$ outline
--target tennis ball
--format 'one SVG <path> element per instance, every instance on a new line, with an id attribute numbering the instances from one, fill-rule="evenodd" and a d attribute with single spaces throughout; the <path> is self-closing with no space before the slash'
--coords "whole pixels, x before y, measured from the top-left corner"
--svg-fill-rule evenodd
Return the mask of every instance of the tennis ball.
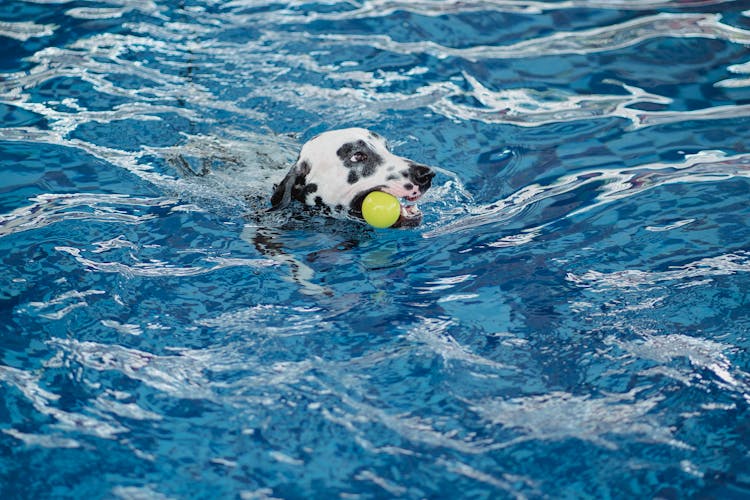
<path id="1" fill-rule="evenodd" d="M 399 218 L 401 211 L 401 207 L 398 199 L 390 194 L 380 191 L 373 191 L 367 195 L 363 201 L 362 208 L 362 213 L 365 221 L 374 227 L 379 228 L 387 228 L 395 224 Z"/>

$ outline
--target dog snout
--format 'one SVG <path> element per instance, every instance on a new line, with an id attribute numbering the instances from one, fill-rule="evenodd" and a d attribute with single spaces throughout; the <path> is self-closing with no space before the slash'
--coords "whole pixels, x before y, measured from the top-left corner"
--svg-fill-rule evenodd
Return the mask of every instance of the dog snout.
<path id="1" fill-rule="evenodd" d="M 435 177 L 435 172 L 430 168 L 424 165 L 416 164 L 411 164 L 410 167 L 410 175 L 413 181 L 421 187 L 429 187 L 433 178 Z"/>

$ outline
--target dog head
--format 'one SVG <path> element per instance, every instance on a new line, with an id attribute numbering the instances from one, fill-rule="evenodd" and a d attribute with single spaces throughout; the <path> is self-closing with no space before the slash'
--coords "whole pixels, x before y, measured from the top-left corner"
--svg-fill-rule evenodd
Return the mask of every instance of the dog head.
<path id="1" fill-rule="evenodd" d="M 430 188 L 434 173 L 430 168 L 389 152 L 384 138 L 373 132 L 360 128 L 350 128 L 322 133 L 303 145 L 298 160 L 275 189 L 271 199 L 272 209 L 286 208 L 294 199 L 310 207 L 315 207 L 334 216 L 351 216 L 362 218 L 361 208 L 364 198 L 372 191 L 382 191 L 410 202 L 416 201 Z M 421 214 L 416 207 L 402 203 L 401 215 L 395 226 L 406 227 L 417 226 L 421 221 Z"/>

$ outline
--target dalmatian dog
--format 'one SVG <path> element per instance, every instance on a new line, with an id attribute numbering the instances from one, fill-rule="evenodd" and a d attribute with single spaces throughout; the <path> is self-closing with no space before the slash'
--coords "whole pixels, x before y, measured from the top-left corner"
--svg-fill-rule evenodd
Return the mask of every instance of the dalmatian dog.
<path id="1" fill-rule="evenodd" d="M 430 187 L 435 173 L 428 167 L 391 153 L 384 138 L 374 132 L 361 128 L 350 128 L 325 132 L 313 138 L 302 146 L 298 159 L 280 183 L 275 186 L 271 199 L 271 211 L 289 207 L 294 201 L 332 216 L 342 218 L 351 217 L 362 219 L 361 209 L 364 198 L 373 191 L 382 191 L 412 203 L 419 199 Z M 402 203 L 401 214 L 394 227 L 413 227 L 421 224 L 422 214 L 415 206 Z"/>

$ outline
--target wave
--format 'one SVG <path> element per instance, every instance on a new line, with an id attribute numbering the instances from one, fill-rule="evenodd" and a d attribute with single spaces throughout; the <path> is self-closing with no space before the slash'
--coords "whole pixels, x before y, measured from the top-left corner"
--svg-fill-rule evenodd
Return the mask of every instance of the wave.
<path id="1" fill-rule="evenodd" d="M 599 206 L 629 197 L 659 186 L 676 183 L 717 182 L 737 177 L 750 178 L 750 153 L 728 156 L 720 151 L 703 151 L 697 154 L 687 155 L 681 163 L 658 162 L 620 169 L 589 169 L 563 176 L 548 184 L 531 184 L 500 200 L 481 206 L 466 206 L 467 215 L 441 225 L 424 233 L 423 237 L 430 238 L 463 232 L 483 225 L 507 222 L 520 216 L 526 209 L 543 201 L 594 185 L 597 193 L 586 205 L 566 213 L 562 218 L 568 218 L 582 214 Z M 546 227 L 560 219 L 556 219 L 528 229 L 515 236 L 520 244 L 526 243 Z M 513 241 L 506 237 L 496 242 L 498 246 L 506 246 Z"/>
<path id="2" fill-rule="evenodd" d="M 307 12 L 300 14 L 296 8 L 304 6 L 309 2 L 298 0 L 286 3 L 286 8 L 269 13 L 257 14 L 258 18 L 275 22 L 298 23 L 307 23 L 324 20 L 329 21 L 337 21 L 388 17 L 397 12 L 407 12 L 424 16 L 437 16 L 477 12 L 501 12 L 527 14 L 538 14 L 551 11 L 582 8 L 595 9 L 637 10 L 674 9 L 686 9 L 704 7 L 726 3 L 732 0 L 683 0 L 679 2 L 660 0 L 572 0 L 553 2 L 514 0 L 451 0 L 436 2 L 432 0 L 368 0 L 360 3 L 358 7 L 338 12 Z M 233 0 L 226 3 L 225 7 L 235 10 L 241 10 L 247 8 L 256 8 L 262 5 L 273 5 L 273 2 L 259 2 L 255 0 Z M 342 2 L 332 1 L 330 5 L 341 5 L 348 9 L 353 2 Z"/>
<path id="3" fill-rule="evenodd" d="M 175 204 L 174 200 L 163 198 L 136 198 L 118 194 L 42 194 L 31 199 L 32 204 L 16 209 L 9 213 L 0 215 L 0 238 L 25 231 L 39 229 L 64 220 L 78 220 L 108 222 L 114 222 L 133 225 L 152 219 L 155 215 L 147 214 L 137 215 L 130 213 L 134 206 L 149 209 L 153 207 L 162 207 Z M 128 207 L 127 211 L 120 207 Z"/>
<path id="4" fill-rule="evenodd" d="M 584 55 L 621 49 L 635 45 L 650 39 L 666 37 L 689 38 L 694 37 L 718 39 L 740 44 L 750 44 L 750 31 L 734 27 L 721 22 L 721 16 L 717 14 L 683 14 L 661 13 L 607 26 L 569 32 L 560 32 L 544 37 L 527 40 L 508 45 L 496 46 L 483 45 L 464 48 L 451 48 L 432 41 L 400 42 L 387 35 L 362 35 L 346 34 L 304 35 L 318 39 L 323 43 L 336 45 L 345 43 L 363 45 L 395 53 L 412 55 L 417 54 L 429 55 L 440 59 L 455 57 L 474 62 L 503 59 L 518 59 L 575 54 Z"/>
<path id="5" fill-rule="evenodd" d="M 49 392 L 41 387 L 39 375 L 28 371 L 0 364 L 0 382 L 16 388 L 33 406 L 36 411 L 50 418 L 54 423 L 51 429 L 45 430 L 44 434 L 27 433 L 14 429 L 3 429 L 2 432 L 18 438 L 29 444 L 55 448 L 76 448 L 84 445 L 79 441 L 70 437 L 68 433 L 89 435 L 104 439 L 113 439 L 128 430 L 113 418 L 97 418 L 81 412 L 71 412 L 55 407 L 56 402 L 60 400 L 60 396 Z M 54 361 L 49 361 L 48 366 L 54 365 Z"/>
<path id="6" fill-rule="evenodd" d="M 52 347 L 64 352 L 66 356 L 83 366 L 97 371 L 115 370 L 134 380 L 138 380 L 151 387 L 174 396 L 195 399 L 199 398 L 214 400 L 214 395 L 203 373 L 206 367 L 199 360 L 177 353 L 173 355 L 157 355 L 141 350 L 125 347 L 115 344 L 109 344 L 71 339 L 54 338 L 47 342 Z"/>
<path id="7" fill-rule="evenodd" d="M 0 36 L 8 37 L 23 42 L 25 42 L 31 38 L 43 37 L 51 35 L 59 26 L 52 24 L 38 24 L 29 21 L 21 22 L 0 21 Z"/>
<path id="8" fill-rule="evenodd" d="M 65 246 L 56 246 L 55 250 L 66 253 L 72 256 L 83 266 L 87 269 L 107 273 L 114 273 L 129 277 L 135 276 L 156 278 L 165 277 L 180 277 L 193 276 L 211 273 L 218 270 L 234 267 L 243 267 L 258 268 L 271 267 L 276 265 L 275 261 L 267 259 L 226 258 L 222 257 L 205 257 L 206 266 L 181 266 L 164 262 L 137 262 L 131 265 L 116 261 L 98 261 L 84 257 L 81 249 Z"/>
<path id="9" fill-rule="evenodd" d="M 705 258 L 679 266 L 675 266 L 666 271 L 655 271 L 627 270 L 605 273 L 592 270 L 580 275 L 569 273 L 566 278 L 577 286 L 594 290 L 617 289 L 627 289 L 636 290 L 666 282 L 685 282 L 689 287 L 691 283 L 705 284 L 715 277 L 731 275 L 742 272 L 750 272 L 750 253 L 744 252 L 737 252 L 713 257 Z"/>
<path id="10" fill-rule="evenodd" d="M 614 450 L 619 448 L 613 437 L 626 435 L 655 443 L 661 443 L 680 448 L 691 448 L 687 444 L 675 438 L 673 429 L 660 423 L 652 411 L 664 400 L 664 396 L 648 396 L 642 393 L 642 389 L 634 389 L 625 393 L 604 395 L 600 397 L 582 396 L 559 391 L 537 396 L 528 396 L 510 399 L 491 399 L 479 402 L 470 402 L 471 409 L 493 424 L 520 433 L 519 437 L 505 442 L 506 446 L 532 440 L 548 442 L 573 438 L 591 442 L 606 449 Z"/>
<path id="11" fill-rule="evenodd" d="M 321 310 L 315 308 L 260 304 L 249 307 L 224 313 L 217 316 L 199 320 L 197 324 L 231 334 L 237 334 L 251 330 L 261 332 L 265 336 L 282 337 L 312 334 L 318 332 L 322 329 L 329 329 L 333 328 L 332 324 L 325 320 Z M 279 325 L 278 318 L 284 318 L 283 324 Z"/>
<path id="12" fill-rule="evenodd" d="M 615 345 L 632 355 L 657 362 L 660 365 L 650 370 L 655 373 L 660 373 L 680 381 L 687 386 L 705 386 L 710 383 L 718 385 L 721 390 L 739 393 L 746 401 L 750 402 L 750 374 L 733 365 L 725 353 L 737 350 L 736 346 L 682 334 L 674 334 L 658 335 L 644 334 L 642 339 L 631 341 L 624 341 L 614 338 L 607 339 L 609 343 Z M 687 358 L 692 368 L 674 368 L 674 359 Z M 710 378 L 698 374 L 695 369 L 706 370 L 714 376 Z M 666 365 L 673 366 L 668 370 Z"/>
<path id="13" fill-rule="evenodd" d="M 431 110 L 450 119 L 459 121 L 474 120 L 490 124 L 506 123 L 526 127 L 535 127 L 548 124 L 602 118 L 618 117 L 630 120 L 635 128 L 685 119 L 687 112 L 648 112 L 631 108 L 630 106 L 647 103 L 665 105 L 673 101 L 669 98 L 646 92 L 639 88 L 611 80 L 605 80 L 603 83 L 621 86 L 627 93 L 623 95 L 583 94 L 575 94 L 559 90 L 538 91 L 524 88 L 503 90 L 498 92 L 491 91 L 465 71 L 463 75 L 471 90 L 466 91 L 454 86 L 450 95 L 445 95 L 428 106 Z M 450 98 L 468 94 L 483 106 L 481 107 L 459 104 Z M 697 118 L 697 113 L 693 113 L 693 119 Z"/>
<path id="14" fill-rule="evenodd" d="M 715 87 L 729 89 L 745 87 L 750 87 L 750 76 L 743 76 L 741 77 L 728 78 L 715 83 Z M 750 61 L 742 64 L 728 65 L 727 70 L 732 73 L 740 75 L 750 75 Z"/>

